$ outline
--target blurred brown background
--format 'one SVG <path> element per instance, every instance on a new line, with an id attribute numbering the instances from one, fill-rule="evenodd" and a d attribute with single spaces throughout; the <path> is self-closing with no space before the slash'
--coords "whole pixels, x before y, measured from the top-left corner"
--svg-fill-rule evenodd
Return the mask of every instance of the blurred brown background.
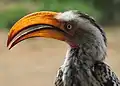
<path id="1" fill-rule="evenodd" d="M 63 11 L 67 10 L 74 9 L 80 10 L 91 15 L 96 18 L 99 23 L 103 25 L 106 33 L 107 33 L 108 43 L 108 54 L 106 58 L 106 62 L 111 66 L 112 70 L 116 73 L 119 78 L 120 76 L 120 29 L 119 22 L 120 17 L 118 16 L 120 13 L 117 9 L 119 9 L 120 4 L 119 0 L 90 0 L 92 1 L 86 0 L 36 0 L 0 0 L 0 86 L 54 86 L 54 81 L 56 74 L 57 71 L 59 67 L 63 63 L 66 52 L 68 46 L 66 43 L 56 40 L 52 39 L 38 38 L 30 39 L 22 42 L 9 51 L 6 46 L 6 43 L 8 31 L 13 24 L 20 18 L 29 13 L 42 10 L 46 10 Z"/>

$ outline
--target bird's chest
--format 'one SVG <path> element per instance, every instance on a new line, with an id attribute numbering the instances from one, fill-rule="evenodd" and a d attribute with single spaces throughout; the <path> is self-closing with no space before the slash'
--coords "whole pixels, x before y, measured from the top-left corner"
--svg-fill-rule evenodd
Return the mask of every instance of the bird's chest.
<path id="1" fill-rule="evenodd" d="M 57 78 L 58 82 L 59 81 L 63 83 L 60 85 L 55 85 L 58 86 L 101 86 L 100 84 L 93 75 L 91 69 L 92 71 L 93 60 L 92 62 L 91 58 L 87 58 L 87 56 L 82 54 L 78 55 L 77 52 L 78 54 L 77 50 L 76 53 L 70 54 L 70 55 L 69 57 L 65 59 L 64 63 L 59 70 Z"/>
<path id="2" fill-rule="evenodd" d="M 62 80 L 64 85 L 62 86 L 101 86 L 99 82 L 96 80 L 92 74 L 91 70 L 87 68 L 83 67 L 85 68 L 79 66 L 77 67 L 67 66 L 62 70 L 63 72 Z"/>

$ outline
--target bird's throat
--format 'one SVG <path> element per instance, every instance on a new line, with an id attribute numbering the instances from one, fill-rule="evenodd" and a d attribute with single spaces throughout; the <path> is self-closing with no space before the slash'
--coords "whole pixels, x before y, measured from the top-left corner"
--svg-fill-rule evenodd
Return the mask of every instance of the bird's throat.
<path id="1" fill-rule="evenodd" d="M 105 49 L 102 45 L 97 42 L 92 42 L 88 44 L 88 42 L 86 42 L 82 44 L 76 47 L 77 46 L 73 46 L 68 49 L 64 63 L 61 67 L 62 71 L 63 71 L 63 75 L 62 78 L 66 85 L 64 86 L 70 86 L 72 85 L 68 85 L 73 82 L 77 82 L 78 81 L 74 81 L 72 80 L 77 80 L 82 84 L 80 85 L 76 85 L 79 86 L 88 86 L 85 84 L 88 84 L 94 82 L 98 85 L 92 85 L 93 86 L 100 86 L 97 83 L 97 82 L 93 75 L 92 74 L 91 70 L 94 65 L 96 61 L 103 61 L 106 53 Z M 87 78 L 90 77 L 88 80 L 87 82 L 86 79 Z M 81 82 L 86 81 L 83 83 Z M 80 77 L 77 77 L 78 76 Z"/>
<path id="2" fill-rule="evenodd" d="M 97 83 L 97 82 L 93 76 L 91 70 L 91 68 L 94 63 L 91 59 L 88 58 L 87 60 L 87 56 L 84 51 L 83 51 L 79 48 L 72 48 L 68 50 L 64 63 L 61 67 L 63 74 L 62 79 L 64 82 L 65 86 L 71 86 L 71 84 L 75 84 L 73 82 L 77 83 L 78 81 L 79 85 L 74 85 L 77 86 L 89 86 L 86 84 L 92 83 L 91 79 L 92 80 Z M 91 85 L 94 86 L 100 86 L 98 85 Z M 87 81 L 86 78 L 87 78 L 90 77 Z M 84 82 L 84 83 L 81 82 L 85 81 Z"/>

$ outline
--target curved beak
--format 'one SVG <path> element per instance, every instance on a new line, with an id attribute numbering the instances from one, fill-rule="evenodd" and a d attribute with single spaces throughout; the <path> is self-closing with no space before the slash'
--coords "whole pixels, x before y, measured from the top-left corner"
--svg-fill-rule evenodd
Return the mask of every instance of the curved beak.
<path id="1" fill-rule="evenodd" d="M 7 47 L 9 47 L 9 49 L 10 49 L 18 43 L 19 43 L 19 42 L 32 37 L 43 37 L 52 38 L 60 40 L 65 41 L 65 34 L 64 30 L 63 25 L 60 21 L 55 18 L 55 16 L 59 14 L 60 13 L 54 12 L 49 12 L 45 11 L 43 12 L 38 12 L 30 14 L 24 17 L 17 22 L 16 23 L 10 30 L 9 35 L 8 33 Z"/>

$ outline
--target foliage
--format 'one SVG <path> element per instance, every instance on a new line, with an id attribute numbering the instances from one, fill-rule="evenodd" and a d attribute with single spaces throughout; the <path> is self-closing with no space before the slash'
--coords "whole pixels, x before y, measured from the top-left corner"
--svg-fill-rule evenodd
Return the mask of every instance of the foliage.
<path id="1" fill-rule="evenodd" d="M 31 11 L 31 12 L 35 11 L 34 12 L 36 11 L 47 10 L 59 11 L 72 10 L 79 10 L 83 12 L 87 13 L 92 16 L 96 17 L 98 19 L 100 18 L 100 14 L 99 11 L 95 10 L 94 7 L 93 7 L 88 4 L 85 4 L 82 0 L 81 3 L 78 3 L 78 0 L 73 1 L 71 0 L 72 1 L 66 0 L 67 1 L 61 0 L 27 0 L 22 2 L 24 2 L 24 4 L 30 2 L 33 4 L 37 5 L 37 8 L 36 9 Z M 8 8 L 10 9 L 5 10 L 2 12 L 0 12 L 0 20 L 1 18 L 0 23 L 1 21 L 0 25 L 0 28 L 9 28 L 18 20 L 29 12 L 32 7 L 28 8 L 24 7 L 24 5 L 21 7 L 18 6 L 20 5 L 16 5 L 12 8 Z M 51 3 L 52 1 L 52 5 Z M 16 4 L 18 4 L 17 2 Z"/>
<path id="2" fill-rule="evenodd" d="M 117 16 L 119 11 L 120 13 L 120 10 L 117 9 L 120 9 L 120 0 L 92 0 L 93 2 L 94 7 L 95 7 L 100 11 L 102 12 L 102 19 L 101 20 L 103 24 L 115 24 L 116 22 L 116 18 L 115 20 L 116 14 Z M 118 18 L 120 19 L 119 16 Z"/>
<path id="3" fill-rule="evenodd" d="M 72 0 L 74 1 L 70 0 L 72 1 L 66 0 L 67 1 L 60 0 L 56 1 L 58 0 L 52 0 L 49 2 L 48 3 L 49 4 L 46 4 L 47 2 L 44 1 L 43 3 L 41 0 L 38 10 L 47 10 L 60 11 L 65 12 L 63 11 L 72 10 L 78 10 L 82 12 L 86 13 L 97 18 L 98 20 L 100 17 L 100 12 L 95 9 L 94 7 L 89 5 L 90 4 L 85 4 L 85 3 L 81 1 L 82 2 L 78 3 L 78 0 Z M 52 1 L 53 2 L 51 5 L 50 2 Z"/>
<path id="4" fill-rule="evenodd" d="M 0 20 L 1 24 L 0 22 L 0 28 L 10 28 L 15 22 L 28 13 L 28 11 L 26 9 L 18 7 L 14 7 L 16 8 L 9 9 L 2 12 L 0 12 Z"/>
<path id="5" fill-rule="evenodd" d="M 68 10 L 78 10 L 88 14 L 92 16 L 99 21 L 100 21 L 104 24 L 111 24 L 115 22 L 116 20 L 119 21 L 120 21 L 119 14 L 120 16 L 120 9 L 119 11 L 120 5 L 120 1 L 118 0 L 8 0 L 10 1 L 6 0 L 1 0 L 0 3 L 7 3 L 8 5 L 12 3 L 17 4 L 11 8 L 5 4 L 5 7 L 6 8 L 8 9 L 2 10 L 0 12 L 0 28 L 9 28 L 18 20 L 22 17 L 30 12 L 32 12 L 44 10 L 63 11 L 61 12 Z M 21 3 L 23 5 L 18 5 Z M 2 8 L 0 8 L 1 9 L 4 8 L 3 6 Z M 30 4 L 30 5 L 28 4 L 29 2 Z"/>

